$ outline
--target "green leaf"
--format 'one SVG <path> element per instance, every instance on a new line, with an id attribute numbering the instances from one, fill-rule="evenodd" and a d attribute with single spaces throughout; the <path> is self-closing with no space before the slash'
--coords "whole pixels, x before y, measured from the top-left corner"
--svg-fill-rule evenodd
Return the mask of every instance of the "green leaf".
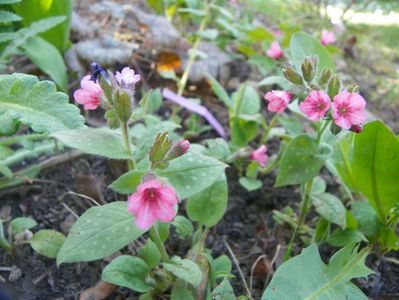
<path id="1" fill-rule="evenodd" d="M 210 186 L 218 180 L 223 173 L 226 166 L 225 164 L 215 159 L 193 151 L 190 151 L 182 156 L 171 161 L 170 162 L 168 168 L 164 170 L 156 170 L 157 175 L 166 178 L 176 190 L 180 198 L 184 199 L 196 194 Z"/>
<path id="2" fill-rule="evenodd" d="M 378 234 L 379 228 L 382 225 L 375 211 L 367 201 L 354 201 L 352 205 L 352 213 L 358 224 L 358 229 L 368 237 L 374 237 Z"/>
<path id="3" fill-rule="evenodd" d="M 232 287 L 228 279 L 227 278 L 223 278 L 225 279 L 212 291 L 212 299 L 217 300 L 234 300 L 236 299 L 233 288 Z"/>
<path id="4" fill-rule="evenodd" d="M 146 171 L 142 170 L 133 170 L 126 173 L 121 176 L 108 187 L 112 188 L 115 191 L 119 193 L 125 194 L 129 194 L 135 192 L 136 190 L 137 185 L 139 185 Z"/>
<path id="5" fill-rule="evenodd" d="M 202 273 L 198 265 L 194 261 L 187 259 L 182 259 L 176 256 L 171 259 L 171 261 L 167 263 L 162 263 L 165 269 L 170 272 L 178 278 L 190 284 L 195 288 L 199 286 L 202 280 Z"/>
<path id="6" fill-rule="evenodd" d="M 101 206 L 89 208 L 74 224 L 66 240 L 57 257 L 57 264 L 70 262 L 89 261 L 103 258 L 110 255 L 116 251 L 124 247 L 141 236 L 144 232 L 135 226 L 133 217 L 127 210 L 127 202 L 117 201 Z"/>
<path id="7" fill-rule="evenodd" d="M 353 177 L 356 183 L 358 190 L 365 196 L 377 213 L 381 221 L 385 223 L 385 218 L 388 213 L 394 206 L 398 205 L 399 185 L 397 179 L 399 176 L 399 142 L 396 137 L 385 124 L 379 121 L 375 121 L 365 125 L 363 131 L 356 135 L 353 153 Z"/>
<path id="8" fill-rule="evenodd" d="M 191 220 L 196 221 L 208 227 L 211 227 L 217 224 L 222 218 L 226 210 L 227 206 L 228 195 L 227 182 L 224 174 L 218 178 L 220 179 L 207 188 L 189 198 L 186 209 L 188 215 Z"/>
<path id="9" fill-rule="evenodd" d="M 15 39 L 18 36 L 13 32 L 1 32 L 0 35 L 0 43 L 1 43 Z"/>
<path id="10" fill-rule="evenodd" d="M 332 235 L 328 237 L 326 241 L 330 244 L 337 247 L 342 247 L 350 244 L 357 243 L 364 241 L 366 242 L 368 241 L 366 237 L 359 231 L 354 229 L 347 229 L 343 230 L 339 229 L 340 230 L 335 231 Z"/>
<path id="11" fill-rule="evenodd" d="M 232 99 L 235 116 L 239 116 L 242 114 L 246 114 L 250 115 L 258 113 L 260 110 L 261 104 L 259 95 L 257 91 L 253 87 L 247 85 L 241 86 L 239 90 L 232 94 Z"/>
<path id="12" fill-rule="evenodd" d="M 289 89 L 292 85 L 285 77 L 281 76 L 268 76 L 260 81 L 258 84 L 258 86 L 264 86 L 268 85 L 272 86 L 273 85 L 277 85 L 281 87 L 281 88 L 285 90 Z"/>
<path id="13" fill-rule="evenodd" d="M 311 197 L 313 204 L 315 207 L 316 211 L 328 221 L 338 225 L 345 229 L 346 225 L 346 212 L 345 208 L 340 199 L 333 195 L 329 193 L 321 193 L 319 194 L 312 194 Z"/>
<path id="14" fill-rule="evenodd" d="M 21 0 L 0 0 L 0 5 L 9 4 L 17 3 L 23 1 Z"/>
<path id="15" fill-rule="evenodd" d="M 155 243 L 150 239 L 148 239 L 146 245 L 139 249 L 138 254 L 139 257 L 147 263 L 150 268 L 154 268 L 158 266 L 161 260 L 161 255 Z"/>
<path id="16" fill-rule="evenodd" d="M 29 38 L 46 31 L 55 26 L 59 24 L 65 20 L 65 16 L 56 16 L 58 17 L 53 17 L 42 19 L 36 22 L 31 23 L 28 27 L 22 28 L 15 32 L 18 36 L 8 44 L 3 51 L 0 56 L 0 63 L 3 62 L 3 63 L 7 62 L 10 58 L 18 52 L 18 47 L 22 46 Z"/>
<path id="17" fill-rule="evenodd" d="M 249 120 L 238 117 L 233 117 L 230 119 L 231 137 L 231 144 L 241 147 L 245 147 L 248 143 L 256 138 L 258 134 L 259 129 L 259 125 L 257 121 L 253 120 Z"/>
<path id="18" fill-rule="evenodd" d="M 276 187 L 304 183 L 310 180 L 316 176 L 327 159 L 331 156 L 333 151 L 330 145 L 323 143 L 319 146 L 312 138 L 307 135 L 300 135 L 291 140 L 287 146 L 286 146 L 281 158 L 279 170 L 275 185 Z"/>
<path id="19" fill-rule="evenodd" d="M 27 217 L 21 217 L 13 219 L 10 223 L 10 229 L 13 235 L 16 235 L 20 233 L 26 231 L 24 230 L 30 229 L 36 226 L 38 224 L 37 223 L 34 219 Z"/>
<path id="20" fill-rule="evenodd" d="M 305 57 L 313 54 L 319 56 L 319 61 L 317 73 L 316 78 L 317 78 L 325 68 L 330 68 L 335 71 L 335 65 L 329 53 L 326 48 L 322 46 L 320 42 L 309 34 L 302 32 L 298 32 L 293 34 L 290 44 L 290 52 L 292 61 L 297 71 L 301 71 L 301 65 Z"/>
<path id="21" fill-rule="evenodd" d="M 72 5 L 73 1 L 69 0 L 23 0 L 21 3 L 13 5 L 13 7 L 16 13 L 23 17 L 22 23 L 24 26 L 28 26 L 37 21 L 56 16 L 63 16 L 63 21 L 40 35 L 40 36 L 53 45 L 62 53 L 69 47 L 70 43 L 69 38 L 72 15 Z"/>
<path id="22" fill-rule="evenodd" d="M 102 273 L 101 279 L 106 282 L 114 284 L 118 286 L 125 287 L 141 293 L 147 292 L 151 287 L 145 282 L 146 278 L 150 271 L 149 266 L 140 258 L 127 255 L 121 255 L 116 258 L 109 263 L 104 269 Z"/>
<path id="23" fill-rule="evenodd" d="M 210 156 L 215 158 L 219 160 L 226 161 L 232 153 L 226 140 L 222 138 L 216 138 L 214 139 L 209 139 L 205 140 L 206 146 L 207 144 L 207 149 L 203 152 L 208 156 Z"/>
<path id="24" fill-rule="evenodd" d="M 41 69 L 44 73 L 48 74 L 51 78 L 64 92 L 68 92 L 68 82 L 66 64 L 65 66 L 64 60 L 59 51 L 51 44 L 44 39 L 40 37 L 36 36 L 31 38 L 24 44 L 22 46 L 26 55 L 30 58 L 33 63 Z"/>
<path id="25" fill-rule="evenodd" d="M 274 275 L 261 300 L 279 300 L 283 299 L 298 300 L 335 300 L 339 299 L 356 300 L 367 300 L 367 297 L 350 280 L 355 278 L 368 276 L 373 271 L 365 266 L 364 261 L 368 254 L 367 248 L 358 252 L 354 245 L 349 245 L 336 253 L 331 259 L 329 264 L 325 265 L 321 259 L 316 245 L 313 244 L 303 250 L 301 254 L 289 260 L 279 267 Z"/>
<path id="26" fill-rule="evenodd" d="M 186 238 L 192 235 L 193 233 L 193 226 L 190 220 L 183 216 L 176 216 L 172 223 L 176 230 L 176 232 L 180 238 Z"/>
<path id="27" fill-rule="evenodd" d="M 29 242 L 31 246 L 34 250 L 40 254 L 48 257 L 53 258 L 57 257 L 57 255 L 65 240 L 65 236 L 61 233 L 57 231 L 53 230 L 40 230 L 34 234 L 32 238 Z"/>
<path id="28" fill-rule="evenodd" d="M 190 290 L 180 284 L 175 284 L 172 289 L 171 296 L 171 300 L 194 300 L 194 298 Z"/>
<path id="29" fill-rule="evenodd" d="M 0 24 L 15 22 L 22 20 L 23 19 L 19 16 L 11 12 L 7 11 L 1 11 L 0 9 Z"/>
<path id="30" fill-rule="evenodd" d="M 245 177 L 241 177 L 240 179 L 239 177 L 239 182 L 246 190 L 250 191 L 250 192 L 258 189 L 262 187 L 263 182 L 257 179 Z"/>
<path id="31" fill-rule="evenodd" d="M 88 127 L 74 130 L 63 130 L 52 134 L 52 136 L 56 138 L 66 145 L 72 148 L 75 148 L 89 154 L 102 156 L 114 159 L 127 159 L 131 158 L 124 145 L 121 136 L 114 131 L 104 128 L 93 128 Z"/>
<path id="32" fill-rule="evenodd" d="M 13 174 L 12 170 L 1 162 L 0 163 L 0 173 L 4 176 L 10 179 L 13 178 Z"/>
<path id="33" fill-rule="evenodd" d="M 208 74 L 207 77 L 210 82 L 212 90 L 219 99 L 220 100 L 225 104 L 227 108 L 231 108 L 232 104 L 232 102 L 227 92 L 226 91 L 215 78 Z"/>
<path id="34" fill-rule="evenodd" d="M 10 114 L 12 118 L 32 127 L 33 130 L 40 132 L 55 132 L 59 130 L 81 128 L 83 125 L 83 118 L 80 114 L 79 109 L 75 106 L 69 103 L 68 95 L 57 91 L 54 83 L 47 81 L 40 81 L 34 76 L 16 73 L 11 75 L 0 75 L 0 93 L 2 96 L 0 99 L 0 118 L 5 111 Z"/>

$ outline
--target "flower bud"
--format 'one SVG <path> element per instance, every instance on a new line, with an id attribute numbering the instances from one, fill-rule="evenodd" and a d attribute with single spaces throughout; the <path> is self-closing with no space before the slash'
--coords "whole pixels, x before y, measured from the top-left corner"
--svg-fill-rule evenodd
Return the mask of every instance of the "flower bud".
<path id="1" fill-rule="evenodd" d="M 355 133 L 359 133 L 362 132 L 363 128 L 362 125 L 358 124 L 354 124 L 354 126 L 353 124 L 349 130 Z"/>
<path id="2" fill-rule="evenodd" d="M 167 132 L 165 132 L 157 135 L 157 136 L 151 149 L 150 150 L 149 157 L 151 162 L 152 168 L 164 167 L 167 166 L 167 162 L 165 165 L 166 160 L 165 157 L 169 151 L 170 151 L 172 146 L 172 142 L 169 138 Z"/>
<path id="3" fill-rule="evenodd" d="M 303 77 L 307 82 L 311 82 L 315 75 L 316 68 L 315 68 L 313 59 L 311 58 L 313 57 L 305 57 L 305 58 L 301 66 L 301 69 Z"/>
<path id="4" fill-rule="evenodd" d="M 189 149 L 190 148 L 190 144 L 188 140 L 180 140 L 172 145 L 172 146 L 168 153 L 166 154 L 165 159 L 166 160 L 171 160 L 181 156 L 186 153 Z"/>
<path id="5" fill-rule="evenodd" d="M 329 82 L 328 87 L 328 95 L 329 95 L 331 99 L 339 93 L 340 87 L 340 81 L 338 76 L 334 74 Z"/>
<path id="6" fill-rule="evenodd" d="M 327 69 L 324 69 L 320 77 L 319 81 L 319 85 L 322 86 L 326 85 L 330 79 L 332 75 L 332 72 L 330 68 L 325 68 Z"/>
<path id="7" fill-rule="evenodd" d="M 132 112 L 132 107 L 131 96 L 125 91 L 121 89 L 119 89 L 116 94 L 115 101 L 114 105 L 115 111 L 120 121 L 124 123 L 128 122 L 131 116 Z"/>
<path id="8" fill-rule="evenodd" d="M 352 84 L 347 87 L 347 91 L 353 93 L 358 93 L 359 91 L 359 86 L 355 83 Z"/>
<path id="9" fill-rule="evenodd" d="M 292 68 L 293 67 L 287 66 L 283 68 L 283 72 L 286 79 L 295 84 L 301 85 L 303 82 L 302 77 Z"/>

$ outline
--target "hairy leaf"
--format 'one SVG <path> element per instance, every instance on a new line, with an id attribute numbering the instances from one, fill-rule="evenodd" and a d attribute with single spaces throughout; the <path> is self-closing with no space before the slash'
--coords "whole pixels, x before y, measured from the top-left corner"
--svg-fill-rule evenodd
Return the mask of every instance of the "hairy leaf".
<path id="1" fill-rule="evenodd" d="M 50 133 L 66 129 L 74 129 L 83 127 L 83 119 L 77 107 L 69 103 L 67 95 L 57 91 L 54 83 L 47 81 L 39 81 L 37 77 L 29 75 L 15 73 L 11 75 L 0 75 L 0 94 L 2 95 L 0 99 L 0 118 L 6 111 L 15 120 L 17 120 L 29 126 L 34 130 L 38 132 L 46 132 Z"/>

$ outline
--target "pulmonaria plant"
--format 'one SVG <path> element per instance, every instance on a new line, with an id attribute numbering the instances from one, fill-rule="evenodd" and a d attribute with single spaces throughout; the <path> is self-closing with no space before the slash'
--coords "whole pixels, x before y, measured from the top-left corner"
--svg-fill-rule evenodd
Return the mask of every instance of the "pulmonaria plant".
<path id="1" fill-rule="evenodd" d="M 322 45 L 326 45 L 335 43 L 336 42 L 336 38 L 334 33 L 324 29 L 322 32 L 321 41 Z"/>
<path id="2" fill-rule="evenodd" d="M 284 55 L 283 51 L 279 43 L 280 42 L 275 41 L 273 42 L 272 42 L 270 47 L 266 52 L 267 56 L 271 58 L 276 60 L 282 58 Z"/>
<path id="3" fill-rule="evenodd" d="M 89 261 L 106 257 L 114 253 L 125 253 L 113 260 L 103 271 L 101 279 L 109 283 L 126 287 L 141 293 L 145 299 L 154 299 L 162 295 L 170 296 L 178 291 L 193 298 L 198 295 L 197 289 L 203 280 L 207 281 L 212 277 L 212 283 L 208 286 L 214 290 L 223 278 L 217 277 L 217 268 L 211 270 L 207 262 L 212 263 L 214 259 L 205 253 L 205 241 L 209 228 L 217 224 L 223 216 L 226 209 L 228 196 L 226 178 L 224 172 L 226 165 L 218 160 L 208 156 L 201 150 L 193 150 L 189 141 L 182 138 L 173 130 L 180 126 L 168 120 L 162 121 L 157 117 L 150 115 L 148 107 L 153 107 L 156 94 L 152 91 L 146 92 L 141 100 L 136 99 L 136 90 L 141 76 L 128 66 L 115 73 L 102 69 L 98 64 L 92 63 L 92 74 L 84 77 L 81 82 L 81 88 L 74 93 L 75 101 L 86 110 L 101 108 L 105 111 L 105 117 L 110 128 L 82 128 L 59 132 L 54 136 L 66 145 L 88 153 L 126 161 L 127 172 L 109 186 L 116 192 L 126 195 L 128 201 L 114 201 L 102 206 L 90 208 L 76 221 L 57 255 L 57 263 Z M 185 257 L 171 256 L 165 244 L 172 225 L 180 239 L 185 239 L 193 235 L 194 224 L 198 224 L 195 235 L 191 240 L 191 248 Z M 131 254 L 127 246 L 140 237 L 145 241 L 135 257 Z M 184 207 L 189 218 L 178 214 Z M 230 274 L 231 266 L 223 269 L 223 274 Z M 123 277 L 114 276 L 115 273 L 129 274 Z M 265 158 L 260 155 L 260 164 L 265 163 Z M 211 205 L 215 206 L 210 214 L 208 210 Z M 184 200 L 187 205 L 180 205 Z"/>

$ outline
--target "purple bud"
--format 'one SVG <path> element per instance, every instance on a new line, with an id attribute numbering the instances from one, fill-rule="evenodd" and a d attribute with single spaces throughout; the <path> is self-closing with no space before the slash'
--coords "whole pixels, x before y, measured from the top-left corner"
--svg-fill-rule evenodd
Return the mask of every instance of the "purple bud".
<path id="1" fill-rule="evenodd" d="M 165 160 L 171 160 L 181 156 L 187 152 L 189 150 L 190 146 L 190 142 L 187 140 L 180 140 L 172 145 L 171 149 L 169 151 L 166 155 Z"/>
<path id="2" fill-rule="evenodd" d="M 358 133 L 362 132 L 363 128 L 362 125 L 358 124 L 355 124 L 351 126 L 350 131 L 357 133 Z"/>

